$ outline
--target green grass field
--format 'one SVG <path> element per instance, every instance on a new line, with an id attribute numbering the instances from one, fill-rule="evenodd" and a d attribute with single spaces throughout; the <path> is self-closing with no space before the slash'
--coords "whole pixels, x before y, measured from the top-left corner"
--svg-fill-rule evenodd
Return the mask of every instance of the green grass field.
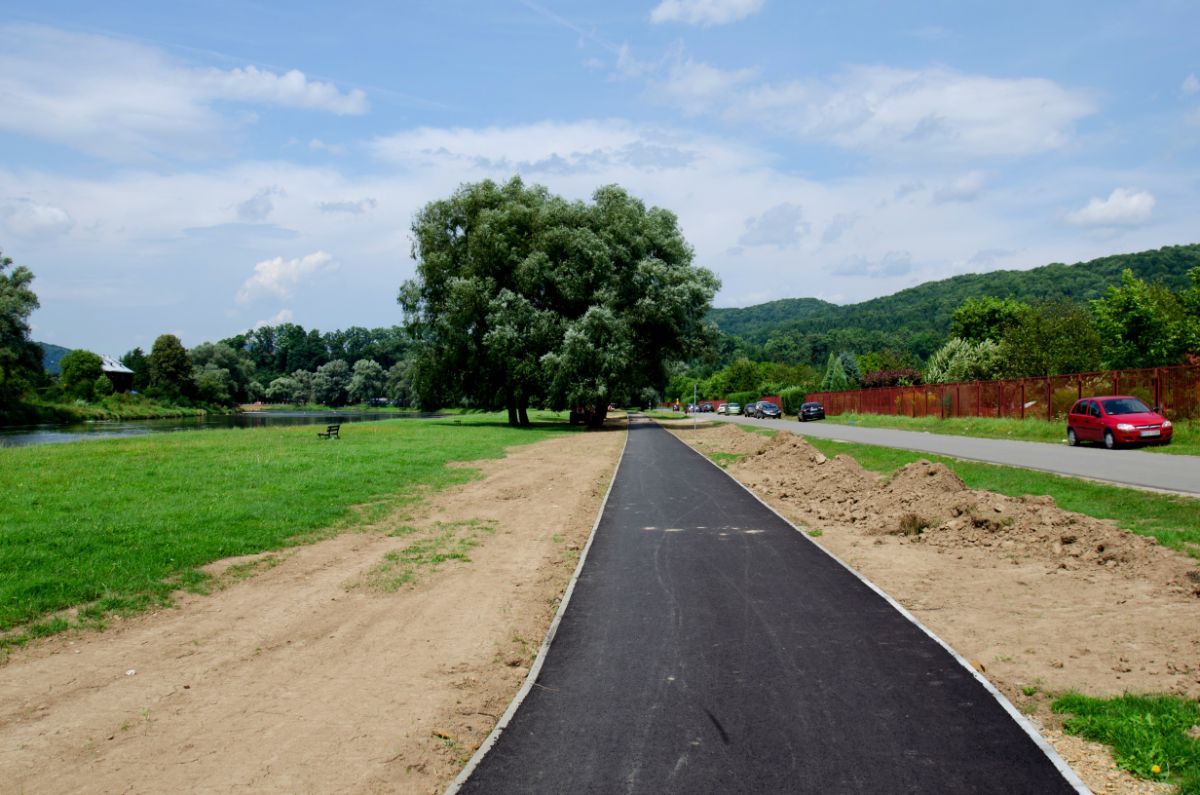
<path id="1" fill-rule="evenodd" d="M 827 417 L 827 422 L 842 424 L 965 436 L 1059 443 L 1066 443 L 1066 424 L 1059 422 L 1053 423 L 1038 419 L 964 418 L 913 417 L 869 414 L 846 413 Z M 1175 423 L 1173 441 L 1167 446 L 1143 446 L 1142 450 L 1180 455 L 1200 455 L 1200 424 L 1192 422 Z"/>
<path id="2" fill-rule="evenodd" d="M 435 421 L 399 420 L 345 425 L 340 440 L 321 441 L 311 426 L 178 432 L 123 439 L 0 449 L 0 631 L 0 646 L 66 628 L 67 622 L 53 613 L 82 606 L 78 622 L 95 624 L 112 612 L 132 611 L 167 602 L 172 589 L 201 586 L 205 578 L 198 567 L 222 558 L 280 548 L 375 520 L 426 492 L 473 478 L 474 470 L 447 467 L 447 463 L 502 457 L 505 447 L 538 441 L 577 430 L 550 415 L 541 415 L 530 429 L 509 428 L 502 415 L 480 415 Z"/>

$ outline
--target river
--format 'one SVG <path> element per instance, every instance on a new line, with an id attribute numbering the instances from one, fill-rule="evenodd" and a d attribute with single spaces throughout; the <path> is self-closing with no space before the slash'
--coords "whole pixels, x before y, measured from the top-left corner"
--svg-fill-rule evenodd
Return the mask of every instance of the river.
<path id="1" fill-rule="evenodd" d="M 273 411 L 165 419 L 110 421 L 96 421 L 72 424 L 52 424 L 6 427 L 0 428 L 0 447 L 11 447 L 70 442 L 91 439 L 118 438 L 154 433 L 227 428 L 246 428 L 295 425 L 319 425 L 407 418 L 429 418 L 439 415 L 423 414 L 402 414 L 386 412 L 294 412 Z"/>

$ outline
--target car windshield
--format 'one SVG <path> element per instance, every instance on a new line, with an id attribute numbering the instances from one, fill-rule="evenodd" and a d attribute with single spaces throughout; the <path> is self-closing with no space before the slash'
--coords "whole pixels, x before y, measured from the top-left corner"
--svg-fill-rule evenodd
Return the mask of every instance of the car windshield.
<path id="1" fill-rule="evenodd" d="M 1107 415 L 1119 415 L 1151 412 L 1146 405 L 1136 398 L 1119 398 L 1100 401 Z"/>

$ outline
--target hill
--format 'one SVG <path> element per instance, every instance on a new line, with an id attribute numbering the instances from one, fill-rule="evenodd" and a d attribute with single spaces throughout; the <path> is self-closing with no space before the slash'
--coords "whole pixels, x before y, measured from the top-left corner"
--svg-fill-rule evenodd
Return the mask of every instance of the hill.
<path id="1" fill-rule="evenodd" d="M 47 343 L 39 342 L 37 344 L 43 349 L 43 366 L 46 371 L 52 375 L 58 375 L 60 371 L 59 363 L 64 356 L 72 350 L 67 348 Z"/>
<path id="2" fill-rule="evenodd" d="M 1126 267 L 1142 280 L 1161 282 L 1174 290 L 1188 286 L 1188 270 L 1200 266 L 1200 243 L 1137 253 L 1116 255 L 1071 265 L 1056 263 L 1024 271 L 1012 270 L 962 275 L 924 284 L 890 295 L 855 304 L 841 306 L 811 298 L 786 299 L 749 307 L 713 309 L 709 316 L 723 333 L 759 346 L 787 339 L 792 350 L 801 349 L 812 362 L 820 362 L 829 350 L 842 349 L 863 352 L 890 347 L 907 349 L 925 358 L 946 340 L 953 311 L 967 298 L 984 296 L 1009 297 L 1026 302 L 1060 299 L 1082 302 L 1102 296 L 1107 286 L 1118 284 Z"/>

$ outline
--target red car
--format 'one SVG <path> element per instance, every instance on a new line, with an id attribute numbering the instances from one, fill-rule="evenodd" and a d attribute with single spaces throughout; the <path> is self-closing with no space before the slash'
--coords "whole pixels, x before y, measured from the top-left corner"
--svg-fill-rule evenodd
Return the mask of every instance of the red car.
<path id="1" fill-rule="evenodd" d="M 1080 399 L 1072 408 L 1068 416 L 1067 436 L 1069 445 L 1074 446 L 1083 441 L 1101 442 L 1109 450 L 1120 444 L 1147 443 L 1169 444 L 1173 431 L 1171 421 L 1148 407 L 1138 398 L 1130 396 L 1100 396 Z"/>

